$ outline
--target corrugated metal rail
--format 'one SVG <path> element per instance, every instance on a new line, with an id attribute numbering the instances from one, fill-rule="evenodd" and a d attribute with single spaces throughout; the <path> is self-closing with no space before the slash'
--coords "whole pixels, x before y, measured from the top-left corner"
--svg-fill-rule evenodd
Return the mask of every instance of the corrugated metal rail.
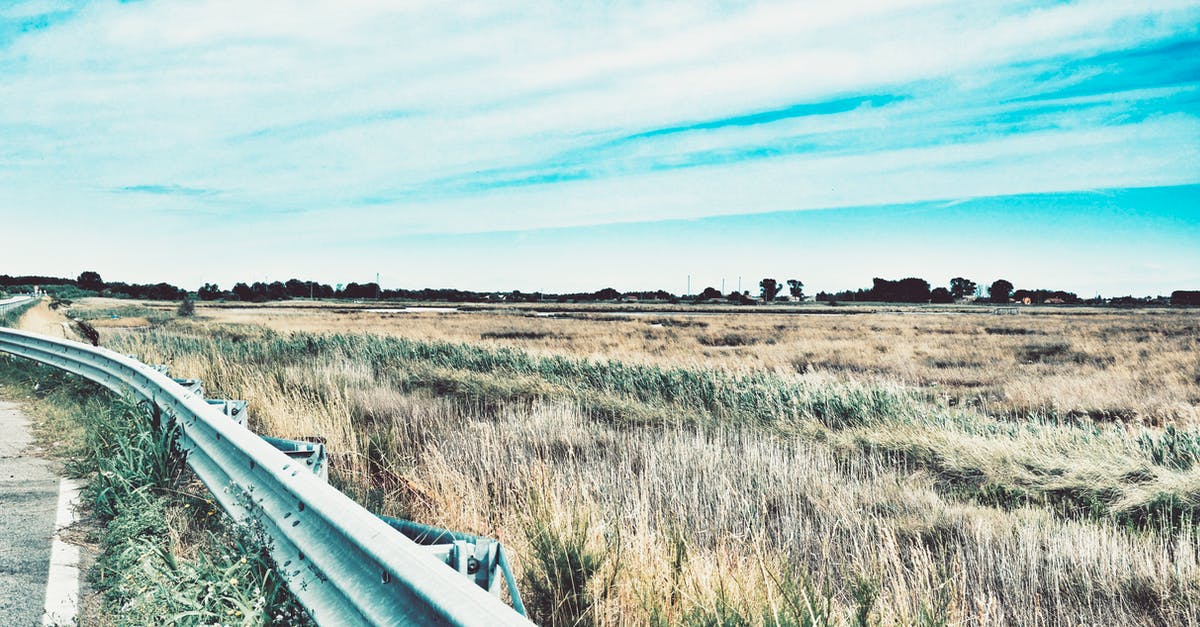
<path id="1" fill-rule="evenodd" d="M 32 301 L 36 301 L 39 297 L 28 295 L 17 295 L 1 300 L 0 301 L 0 312 L 17 307 L 22 306 Z"/>
<path id="2" fill-rule="evenodd" d="M 278 571 L 297 598 L 321 625 L 532 625 L 527 619 L 478 584 L 479 557 L 506 567 L 504 555 L 487 542 L 465 543 L 466 534 L 447 540 L 459 544 L 439 552 L 419 545 L 403 533 L 404 525 L 382 520 L 318 477 L 324 465 L 324 450 L 265 441 L 244 426 L 244 402 L 205 400 L 199 381 L 170 378 L 164 371 L 110 350 L 0 327 L 0 351 L 37 361 L 90 379 L 118 393 L 149 401 L 179 426 L 179 444 L 189 464 L 223 508 L 237 520 L 259 522 L 271 541 L 270 550 Z M 487 587 L 494 589 L 501 577 L 492 577 Z"/>

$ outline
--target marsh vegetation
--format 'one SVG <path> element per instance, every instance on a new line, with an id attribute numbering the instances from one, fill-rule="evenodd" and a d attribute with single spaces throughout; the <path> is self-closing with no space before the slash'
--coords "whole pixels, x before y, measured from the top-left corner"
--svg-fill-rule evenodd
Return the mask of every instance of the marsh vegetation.
<path id="1" fill-rule="evenodd" d="M 1200 382 L 1196 317 L 1178 312 L 1083 312 L 1004 317 L 958 314 L 867 313 L 831 316 L 617 316 L 587 312 L 556 319 L 517 312 L 401 314 L 272 308 L 226 310 L 200 305 L 195 316 L 140 328 L 100 327 L 104 345 L 203 379 L 210 394 L 248 399 L 254 429 L 283 437 L 322 436 L 333 454 L 331 480 L 374 511 L 496 537 L 511 545 L 538 619 L 551 624 L 1194 624 L 1200 621 L 1200 434 L 1197 430 Z"/>

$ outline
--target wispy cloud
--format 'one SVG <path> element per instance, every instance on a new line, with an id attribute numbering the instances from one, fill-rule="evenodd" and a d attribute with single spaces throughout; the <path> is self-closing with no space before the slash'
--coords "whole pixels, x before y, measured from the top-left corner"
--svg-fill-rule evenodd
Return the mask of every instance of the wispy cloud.
<path id="1" fill-rule="evenodd" d="M 192 197 L 211 196 L 218 193 L 214 190 L 186 187 L 178 185 L 134 185 L 117 188 L 115 191 L 171 196 L 181 196 Z"/>
<path id="2" fill-rule="evenodd" d="M 0 46 L 6 45 L 22 35 L 43 30 L 70 19 L 81 6 L 82 2 L 54 1 L 35 0 L 26 2 L 19 1 L 0 7 Z"/>
<path id="3" fill-rule="evenodd" d="M 883 106 L 902 99 L 896 96 L 885 95 L 881 96 L 849 97 L 824 102 L 795 104 L 779 109 L 744 114 L 644 131 L 625 138 L 626 141 L 656 137 L 679 133 L 712 130 L 733 127 L 747 127 L 811 116 L 830 115 L 849 112 L 862 107 L 874 107 Z"/>
<path id="4" fill-rule="evenodd" d="M 381 110 L 362 113 L 344 114 L 329 118 L 317 118 L 286 124 L 269 126 L 243 134 L 230 137 L 232 142 L 266 139 L 282 141 L 305 139 L 363 126 L 367 126 L 414 116 L 414 112 L 402 110 Z"/>

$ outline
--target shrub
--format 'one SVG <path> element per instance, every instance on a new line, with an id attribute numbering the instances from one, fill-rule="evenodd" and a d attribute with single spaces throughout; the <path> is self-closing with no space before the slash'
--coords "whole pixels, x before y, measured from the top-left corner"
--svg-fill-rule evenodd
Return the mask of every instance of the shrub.
<path id="1" fill-rule="evenodd" d="M 184 293 L 183 297 L 177 309 L 177 315 L 180 317 L 190 317 L 194 315 L 195 311 L 195 305 L 194 301 L 189 293 Z"/>

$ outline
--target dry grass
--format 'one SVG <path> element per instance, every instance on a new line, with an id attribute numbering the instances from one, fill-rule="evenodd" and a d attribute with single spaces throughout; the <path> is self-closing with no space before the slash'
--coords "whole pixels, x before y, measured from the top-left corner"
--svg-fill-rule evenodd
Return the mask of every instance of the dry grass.
<path id="1" fill-rule="evenodd" d="M 371 313 L 363 309 L 286 306 L 219 307 L 208 304 L 197 310 L 202 319 L 214 323 L 252 323 L 283 332 L 359 332 L 412 338 L 515 347 L 541 354 L 578 355 L 636 363 L 717 368 L 735 372 L 824 373 L 840 380 L 864 382 L 895 381 L 950 403 L 962 403 L 997 416 L 1081 417 L 1158 425 L 1170 422 L 1200 425 L 1200 321 L 1194 311 L 1027 308 L 1019 316 L 995 316 L 985 307 L 956 314 L 954 309 L 792 307 L 789 311 L 818 312 L 826 315 L 768 313 L 711 315 L 599 313 L 587 310 L 549 315 L 514 309 L 464 313 Z"/>
<path id="2" fill-rule="evenodd" d="M 1171 313 L 1115 313 L 1072 319 L 1056 314 L 1007 318 L 880 313 L 849 316 L 746 316 L 549 319 L 514 314 L 341 314 L 319 310 L 200 310 L 200 322 L 175 321 L 150 330 L 103 329 L 106 345 L 205 379 L 206 389 L 251 401 L 253 427 L 278 436 L 324 436 L 334 454 L 333 481 L 376 511 L 497 537 L 512 546 L 528 592 L 553 606 L 565 597 L 547 592 L 556 552 L 578 556 L 580 618 L 600 624 L 831 624 L 866 617 L 871 624 L 1200 624 L 1200 544 L 1194 515 L 1200 508 L 1200 439 L 1186 426 L 1196 412 L 1194 319 Z M 1072 410 L 1036 383 L 1047 379 L 1064 389 L 1090 381 L 1104 392 L 1091 408 L 1132 410 L 1147 426 L 1129 427 L 1124 412 L 1061 421 Z M 921 378 L 958 369 L 962 378 L 988 376 L 996 398 Z M 511 346 L 545 356 L 578 355 L 593 360 L 537 359 Z M 431 339 L 463 340 L 484 349 L 431 343 Z M 1161 354 L 1128 352 L 1137 343 L 1157 346 Z M 1152 426 L 1161 421 L 1179 422 L 1179 431 Z M 542 618 L 568 619 L 544 608 Z"/>

